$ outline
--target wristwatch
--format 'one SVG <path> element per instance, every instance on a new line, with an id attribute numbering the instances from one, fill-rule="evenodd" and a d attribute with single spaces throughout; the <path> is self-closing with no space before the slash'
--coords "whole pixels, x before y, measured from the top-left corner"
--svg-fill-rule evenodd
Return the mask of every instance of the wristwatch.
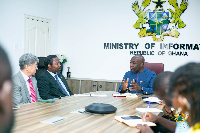
<path id="1" fill-rule="evenodd" d="M 145 90 L 143 89 L 145 88 L 141 87 L 141 91 Z"/>

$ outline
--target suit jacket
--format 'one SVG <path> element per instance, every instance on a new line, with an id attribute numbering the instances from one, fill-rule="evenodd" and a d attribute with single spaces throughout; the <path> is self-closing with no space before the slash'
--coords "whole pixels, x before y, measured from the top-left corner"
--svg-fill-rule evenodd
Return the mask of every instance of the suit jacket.
<path id="1" fill-rule="evenodd" d="M 59 85 L 55 79 L 48 71 L 44 71 L 40 76 L 38 79 L 37 84 L 39 92 L 40 95 L 42 99 L 46 99 L 59 98 L 60 96 L 62 97 L 66 96 L 63 92 Z M 68 86 L 67 82 L 65 78 L 62 74 L 58 74 L 58 77 L 61 79 L 70 95 L 74 95 L 73 94 L 70 90 Z"/>
<path id="2" fill-rule="evenodd" d="M 13 99 L 14 105 L 24 104 L 29 103 L 31 103 L 31 99 L 29 93 L 26 83 L 26 81 L 25 81 L 23 76 L 22 76 L 21 72 L 18 72 L 17 74 L 13 76 L 13 86 L 14 90 L 13 95 Z M 40 99 L 41 99 L 41 98 L 38 91 L 37 84 L 37 79 L 36 81 L 35 77 L 31 77 L 32 82 L 36 95 L 37 100 Z"/>

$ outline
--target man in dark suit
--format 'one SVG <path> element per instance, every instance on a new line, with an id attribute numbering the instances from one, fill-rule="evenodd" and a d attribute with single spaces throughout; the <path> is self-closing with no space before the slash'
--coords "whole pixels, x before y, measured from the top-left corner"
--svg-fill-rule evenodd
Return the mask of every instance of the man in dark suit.
<path id="1" fill-rule="evenodd" d="M 51 55 L 47 56 L 44 62 L 45 67 L 47 70 L 43 72 L 39 78 L 38 79 L 37 86 L 38 84 L 39 93 L 42 99 L 50 99 L 62 97 L 69 96 L 73 95 L 73 94 L 70 90 L 64 76 L 60 73 L 61 67 L 60 62 L 57 56 L 55 55 Z"/>

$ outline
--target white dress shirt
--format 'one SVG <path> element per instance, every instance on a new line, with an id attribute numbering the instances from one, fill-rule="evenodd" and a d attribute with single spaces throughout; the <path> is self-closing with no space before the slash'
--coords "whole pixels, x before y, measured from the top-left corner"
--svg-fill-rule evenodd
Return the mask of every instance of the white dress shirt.
<path id="1" fill-rule="evenodd" d="M 26 83 L 28 90 L 31 101 L 32 103 L 31 93 L 29 85 L 29 81 L 27 80 L 31 77 L 29 77 L 20 70 L 20 72 L 22 75 Z"/>
<path id="2" fill-rule="evenodd" d="M 65 90 L 70 97 L 70 95 L 68 91 L 67 91 L 66 87 L 62 81 L 59 77 L 60 76 L 57 76 L 59 81 L 60 82 L 62 86 Z M 54 78 L 56 80 L 55 75 L 57 75 L 57 73 L 55 74 L 47 70 Z M 56 81 L 56 82 L 57 82 L 58 81 Z"/>

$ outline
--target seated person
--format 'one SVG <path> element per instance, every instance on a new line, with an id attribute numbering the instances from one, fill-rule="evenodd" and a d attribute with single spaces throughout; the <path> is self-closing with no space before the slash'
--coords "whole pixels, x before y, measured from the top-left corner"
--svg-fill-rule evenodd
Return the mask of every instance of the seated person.
<path id="1" fill-rule="evenodd" d="M 37 102 L 38 99 L 41 99 L 39 95 L 38 89 L 37 86 L 37 81 L 34 76 L 33 78 L 32 76 L 35 75 L 37 68 L 38 59 L 36 56 L 29 53 L 22 55 L 19 60 L 20 71 L 16 74 L 13 77 L 13 86 L 14 90 L 13 95 L 13 99 L 14 105 L 18 105 L 28 103 Z"/>
<path id="2" fill-rule="evenodd" d="M 50 55 L 48 56 L 47 56 L 44 62 L 45 67 L 47 70 L 45 71 L 39 76 L 37 84 L 38 85 L 39 93 L 43 100 L 44 99 L 49 99 L 58 98 L 62 97 L 69 96 L 73 95 L 69 88 L 66 80 L 64 76 L 60 73 L 61 67 L 60 62 L 57 56 L 55 55 Z"/>
<path id="3" fill-rule="evenodd" d="M 194 133 L 200 133 L 200 117 L 199 113 L 200 97 L 199 98 L 200 90 L 200 63 L 189 63 L 185 65 L 180 67 L 175 71 L 170 80 L 170 88 L 168 93 L 171 98 L 172 96 L 172 104 L 175 109 L 181 108 L 182 109 L 182 113 L 180 113 L 184 115 L 176 114 L 178 116 L 176 129 L 175 128 L 175 132 Z M 138 125 L 138 127 L 141 131 L 143 133 L 152 133 L 153 131 L 146 125 Z M 189 114 L 187 119 L 186 116 L 189 111 Z M 188 124 L 190 127 L 190 129 L 188 129 Z M 184 122 L 187 121 L 187 123 Z"/>
<path id="4" fill-rule="evenodd" d="M 158 74 L 154 80 L 153 85 L 153 89 L 154 93 L 159 99 L 164 100 L 159 103 L 164 106 L 166 112 L 168 112 L 163 116 L 168 116 L 172 117 L 171 114 L 172 116 L 173 112 L 170 107 L 165 104 L 167 104 L 171 106 L 171 100 L 168 96 L 167 93 L 168 95 L 170 81 L 171 75 L 174 73 L 168 71 L 164 72 L 163 72 L 159 74 Z"/>
<path id="5" fill-rule="evenodd" d="M 129 93 L 139 93 L 148 94 L 152 94 L 154 93 L 152 89 L 152 85 L 155 77 L 156 77 L 156 73 L 155 72 L 148 69 L 144 68 L 144 57 L 141 55 L 135 55 L 137 56 L 133 56 L 130 61 L 130 71 L 126 72 L 124 76 L 121 84 L 118 91 L 121 93 L 125 93 L 128 90 Z"/>
<path id="6" fill-rule="evenodd" d="M 185 65 L 178 68 L 174 73 L 171 79 L 170 90 L 173 93 L 168 93 L 173 96 L 172 103 L 174 108 L 176 109 L 181 108 L 182 110 L 183 115 L 187 115 L 187 114 L 189 111 L 188 118 L 184 118 L 187 120 L 181 119 L 185 121 L 177 122 L 177 123 L 181 124 L 185 122 L 186 120 L 190 127 L 191 128 L 186 131 L 185 126 L 186 126 L 184 123 L 184 126 L 178 126 L 179 130 L 183 131 L 181 132 L 194 133 L 200 133 L 200 116 L 199 112 L 200 106 L 200 96 L 199 98 L 200 92 L 200 63 L 189 63 Z"/>
<path id="7" fill-rule="evenodd" d="M 7 55 L 3 49 L 1 47 L 1 43 L 0 45 L 0 74 L 1 72 L 0 81 L 0 133 L 10 133 L 12 129 L 14 121 L 14 118 L 12 106 L 13 105 L 12 96 L 13 88 L 11 78 L 11 66 L 8 59 Z"/>
<path id="8" fill-rule="evenodd" d="M 159 73 L 154 80 L 153 85 L 153 89 L 154 93 L 158 98 L 163 100 L 164 106 L 166 110 L 167 113 L 171 113 L 171 112 L 170 108 L 165 105 L 165 101 L 166 102 L 170 103 L 172 101 L 168 99 L 167 94 L 169 90 L 170 79 L 172 74 L 172 72 L 161 72 L 163 73 Z M 146 116 L 146 118 L 144 118 L 145 116 L 145 114 L 143 114 L 142 118 L 146 120 L 144 121 L 150 121 L 156 123 L 157 126 L 154 127 L 154 126 L 150 128 L 156 133 L 159 132 L 165 132 L 169 133 L 174 132 L 176 127 L 176 122 L 175 124 L 173 116 L 171 122 L 170 119 L 166 119 L 160 116 L 157 116 L 151 113 L 147 113 Z"/>

